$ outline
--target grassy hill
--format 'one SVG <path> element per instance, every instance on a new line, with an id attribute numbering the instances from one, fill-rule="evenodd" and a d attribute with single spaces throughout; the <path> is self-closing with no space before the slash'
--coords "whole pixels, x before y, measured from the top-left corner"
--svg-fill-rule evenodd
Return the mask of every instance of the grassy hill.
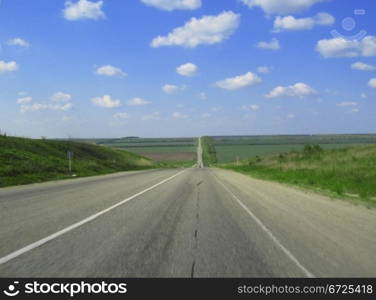
<path id="1" fill-rule="evenodd" d="M 71 178 L 73 173 L 79 177 L 103 174 L 123 171 L 144 169 L 154 167 L 154 163 L 146 158 L 126 151 L 113 149 L 106 147 L 83 143 L 66 141 L 44 140 L 38 140 L 22 138 L 0 136 L 0 187 L 39 182 L 56 179 Z M 67 154 L 68 151 L 73 152 L 72 174 L 69 174 Z"/>
<path id="2" fill-rule="evenodd" d="M 325 150 L 317 145 L 306 145 L 302 151 L 293 151 L 277 155 L 262 157 L 258 157 L 236 163 L 222 165 L 223 167 L 254 176 L 262 179 L 266 179 L 323 190 L 347 197 L 359 198 L 366 201 L 371 204 L 376 204 L 376 145 L 364 146 L 356 146 L 337 149 Z"/>

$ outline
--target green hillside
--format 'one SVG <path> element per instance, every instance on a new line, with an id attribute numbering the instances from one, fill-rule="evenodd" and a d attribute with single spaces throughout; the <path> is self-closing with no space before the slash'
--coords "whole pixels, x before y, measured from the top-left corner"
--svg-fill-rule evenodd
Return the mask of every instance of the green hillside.
<path id="1" fill-rule="evenodd" d="M 376 145 L 347 147 L 340 149 L 334 149 L 326 150 L 317 145 L 306 145 L 302 151 L 292 151 L 285 153 L 263 157 L 252 158 L 241 162 L 222 165 L 222 167 L 227 168 L 254 176 L 263 179 L 273 180 L 296 185 L 329 191 L 338 195 L 351 196 L 376 204 Z"/>
<path id="2" fill-rule="evenodd" d="M 103 174 L 123 171 L 144 169 L 155 167 L 153 162 L 141 156 L 121 150 L 111 149 L 107 147 L 68 141 L 44 140 L 38 140 L 12 137 L 0 136 L 0 187 L 39 182 L 57 179 L 69 178 L 73 175 L 79 177 Z M 69 150 L 73 153 L 72 168 L 72 173 L 69 173 L 67 154 Z"/>

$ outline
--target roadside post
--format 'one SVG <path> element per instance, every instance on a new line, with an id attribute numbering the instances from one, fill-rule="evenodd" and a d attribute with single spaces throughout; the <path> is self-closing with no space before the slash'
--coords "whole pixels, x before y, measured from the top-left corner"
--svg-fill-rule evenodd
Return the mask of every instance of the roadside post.
<path id="1" fill-rule="evenodd" d="M 69 173 L 73 172 L 72 171 L 72 166 L 73 152 L 69 151 L 68 150 L 67 155 L 69 163 Z"/>

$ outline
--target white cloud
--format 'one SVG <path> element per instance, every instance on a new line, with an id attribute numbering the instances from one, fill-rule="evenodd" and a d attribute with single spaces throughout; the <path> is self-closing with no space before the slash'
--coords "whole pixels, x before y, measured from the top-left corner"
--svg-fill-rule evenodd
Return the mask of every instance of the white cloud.
<path id="1" fill-rule="evenodd" d="M 164 10 L 168 11 L 179 10 L 194 10 L 200 8 L 202 4 L 200 0 L 140 0 L 147 5 L 155 7 Z"/>
<path id="2" fill-rule="evenodd" d="M 191 77 L 197 75 L 198 69 L 198 67 L 194 64 L 190 63 L 186 63 L 176 68 L 176 72 L 180 75 L 182 76 Z"/>
<path id="3" fill-rule="evenodd" d="M 257 72 L 260 73 L 264 73 L 262 74 L 269 73 L 271 70 L 271 68 L 266 66 L 261 66 L 257 68 Z"/>
<path id="4" fill-rule="evenodd" d="M 248 72 L 248 73 L 231 78 L 228 78 L 221 81 L 216 82 L 216 86 L 223 89 L 230 90 L 234 90 L 261 83 L 262 79 L 254 73 Z"/>
<path id="5" fill-rule="evenodd" d="M 259 105 L 252 104 L 254 105 L 244 105 L 240 108 L 243 110 L 252 111 L 257 111 L 261 108 L 260 107 Z"/>
<path id="6" fill-rule="evenodd" d="M 73 106 L 73 105 L 70 101 L 72 97 L 71 96 L 71 95 L 60 92 L 56 93 L 50 97 L 50 102 L 40 103 L 37 102 L 33 103 L 33 98 L 31 97 L 26 97 L 17 99 L 17 103 L 22 105 L 21 106 L 20 108 L 23 113 L 30 111 L 41 111 L 45 110 L 62 111 L 66 111 L 70 110 Z"/>
<path id="7" fill-rule="evenodd" d="M 0 73 L 11 72 L 17 71 L 19 68 L 18 64 L 14 61 L 7 62 L 3 61 L 0 61 Z"/>
<path id="8" fill-rule="evenodd" d="M 309 96 L 311 96 L 317 94 L 317 93 L 318 92 L 308 85 L 304 83 L 296 83 L 296 84 L 284 87 L 285 86 L 278 86 L 271 91 L 264 97 L 268 98 L 289 97 L 294 97 L 303 98 Z"/>
<path id="9" fill-rule="evenodd" d="M 174 112 L 172 115 L 173 118 L 176 119 L 187 119 L 189 116 L 180 112 Z"/>
<path id="10" fill-rule="evenodd" d="M 201 19 L 193 18 L 183 26 L 176 28 L 166 36 L 159 36 L 153 39 L 150 45 L 155 48 L 163 46 L 179 46 L 191 48 L 194 48 L 201 44 L 210 44 L 208 45 L 219 43 L 230 37 L 238 27 L 240 22 L 240 15 L 230 11 L 226 11 L 216 16 L 203 16 Z"/>
<path id="11" fill-rule="evenodd" d="M 96 97 L 91 99 L 92 103 L 97 106 L 107 108 L 113 108 L 120 107 L 121 105 L 121 101 L 119 100 L 112 99 L 110 95 L 105 95 L 102 97 Z"/>
<path id="12" fill-rule="evenodd" d="M 18 104 L 24 104 L 32 102 L 33 98 L 32 100 L 32 97 L 24 97 L 22 98 L 18 98 L 17 101 Z"/>
<path id="13" fill-rule="evenodd" d="M 356 62 L 351 65 L 351 68 L 355 70 L 368 71 L 372 71 L 376 70 L 376 66 L 375 66 L 361 62 Z"/>
<path id="14" fill-rule="evenodd" d="M 257 47 L 262 49 L 273 50 L 279 50 L 281 48 L 280 45 L 279 40 L 275 38 L 271 38 L 273 39 L 269 42 L 262 41 L 257 44 Z"/>
<path id="15" fill-rule="evenodd" d="M 348 112 L 351 113 L 359 113 L 360 111 L 360 109 L 356 108 L 353 109 Z"/>
<path id="16" fill-rule="evenodd" d="M 70 110 L 73 106 L 72 103 L 57 104 L 43 103 L 32 103 L 34 104 L 26 105 L 27 104 L 21 105 L 21 112 L 26 113 L 24 112 L 32 111 L 30 112 L 37 111 L 47 110 L 62 111 L 66 111 Z"/>
<path id="17" fill-rule="evenodd" d="M 148 114 L 143 116 L 142 119 L 144 121 L 157 121 L 161 119 L 160 112 L 154 112 L 150 114 Z"/>
<path id="18" fill-rule="evenodd" d="M 293 16 L 284 16 L 286 17 L 277 16 L 274 21 L 274 32 L 289 31 L 307 30 L 311 29 L 316 26 L 330 26 L 334 24 L 335 18 L 331 15 L 327 13 L 323 12 L 313 17 L 301 18 L 296 18 Z"/>
<path id="19" fill-rule="evenodd" d="M 56 102 L 69 102 L 72 98 L 73 97 L 69 94 L 67 94 L 62 92 L 58 92 L 54 94 L 53 94 L 50 99 L 51 101 Z"/>
<path id="20" fill-rule="evenodd" d="M 30 47 L 30 44 L 26 41 L 24 39 L 18 38 L 15 38 L 11 39 L 7 41 L 7 45 L 14 46 L 18 46 L 26 48 Z"/>
<path id="21" fill-rule="evenodd" d="M 256 7 L 260 7 L 265 13 L 269 15 L 274 14 L 284 15 L 289 14 L 300 12 L 308 9 L 315 4 L 320 2 L 327 1 L 325 0 L 283 0 L 285 1 L 279 0 L 241 0 L 244 4 L 251 8 Z"/>
<path id="22" fill-rule="evenodd" d="M 208 98 L 205 92 L 201 92 L 200 94 L 199 92 L 199 98 L 202 100 L 207 100 Z"/>
<path id="23" fill-rule="evenodd" d="M 137 97 L 132 99 L 127 102 L 127 105 L 132 106 L 141 106 L 145 105 L 150 104 L 150 102 L 145 100 L 141 98 L 140 98 Z"/>
<path id="24" fill-rule="evenodd" d="M 339 107 L 347 107 L 356 106 L 359 104 L 356 102 L 342 102 L 335 104 Z"/>
<path id="25" fill-rule="evenodd" d="M 218 112 L 222 110 L 224 108 L 220 106 L 216 107 L 212 107 L 211 110 L 211 111 L 216 112 Z"/>
<path id="26" fill-rule="evenodd" d="M 48 109 L 48 105 L 47 104 L 33 103 L 35 104 L 27 105 L 21 105 L 21 109 L 20 109 L 22 113 L 24 113 L 30 111 L 35 111 L 44 110 Z"/>
<path id="27" fill-rule="evenodd" d="M 88 0 L 80 0 L 76 2 L 68 1 L 65 2 L 65 8 L 63 11 L 64 18 L 70 21 L 73 21 L 83 19 L 89 19 L 96 20 L 105 18 L 104 12 L 102 11 L 103 1 L 92 2 Z"/>
<path id="28" fill-rule="evenodd" d="M 167 84 L 165 84 L 162 88 L 163 91 L 167 94 L 171 94 L 175 93 L 179 91 L 179 87 L 175 85 Z"/>
<path id="29" fill-rule="evenodd" d="M 112 116 L 116 119 L 127 119 L 131 116 L 127 113 L 125 112 L 119 112 L 121 113 L 116 113 Z"/>
<path id="30" fill-rule="evenodd" d="M 98 75 L 107 76 L 111 77 L 114 76 L 123 77 L 128 75 L 120 69 L 111 65 L 105 65 L 100 67 L 99 66 L 96 70 L 96 74 Z"/>
<path id="31" fill-rule="evenodd" d="M 60 101 L 64 102 L 62 103 L 52 104 L 53 109 L 57 110 L 66 111 L 72 108 L 73 106 L 73 104 L 69 102 L 71 98 L 71 96 L 67 94 L 61 94 L 62 97 Z M 69 96 L 69 100 L 68 98 Z"/>
<path id="32" fill-rule="evenodd" d="M 362 100 L 363 99 L 367 99 L 368 98 L 367 94 L 363 93 L 361 95 Z"/>
<path id="33" fill-rule="evenodd" d="M 61 104 L 49 105 L 50 109 L 55 110 L 66 111 L 72 108 L 73 107 L 72 103 L 64 103 L 66 104 Z"/>
<path id="34" fill-rule="evenodd" d="M 376 78 L 373 78 L 369 81 L 368 86 L 372 88 L 376 88 Z"/>
<path id="35" fill-rule="evenodd" d="M 365 57 L 376 56 L 376 36 L 367 36 L 361 40 L 349 40 L 342 38 L 324 39 L 317 42 L 316 49 L 324 58 L 339 57 L 357 57 L 361 56 Z"/>

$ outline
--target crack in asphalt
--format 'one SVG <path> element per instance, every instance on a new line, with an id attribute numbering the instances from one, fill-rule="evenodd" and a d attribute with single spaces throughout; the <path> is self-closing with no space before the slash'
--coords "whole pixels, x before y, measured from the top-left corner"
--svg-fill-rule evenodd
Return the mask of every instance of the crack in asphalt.
<path id="1" fill-rule="evenodd" d="M 195 266 L 195 262 L 194 260 L 192 265 L 191 272 L 191 278 L 194 278 Z"/>
<path id="2" fill-rule="evenodd" d="M 199 222 L 200 214 L 199 216 L 200 202 L 200 186 L 203 182 L 204 181 L 200 181 L 196 186 L 197 186 L 197 192 L 196 211 L 196 227 L 194 233 L 194 251 L 193 258 L 194 256 L 195 258 L 198 247 L 198 242 L 199 226 Z M 194 259 L 192 264 L 191 271 L 191 278 L 194 278 L 195 269 L 196 263 L 196 259 Z"/>

